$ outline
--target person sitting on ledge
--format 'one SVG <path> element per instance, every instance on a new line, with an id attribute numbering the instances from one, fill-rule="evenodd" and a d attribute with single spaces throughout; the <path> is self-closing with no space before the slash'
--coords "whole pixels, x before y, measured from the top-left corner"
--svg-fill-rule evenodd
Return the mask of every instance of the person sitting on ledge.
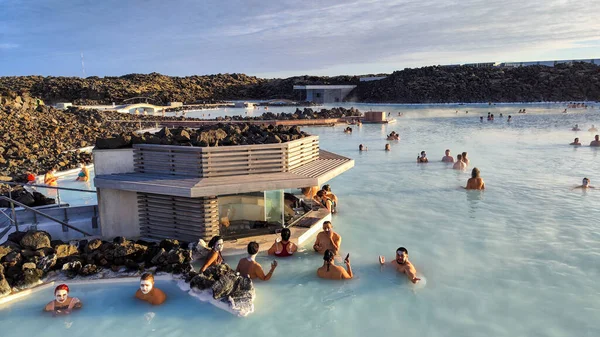
<path id="1" fill-rule="evenodd" d="M 56 287 L 54 292 L 55 300 L 52 301 L 45 306 L 44 311 L 48 312 L 52 312 L 55 314 L 70 314 L 73 309 L 78 309 L 82 308 L 82 302 L 77 298 L 68 296 L 69 291 L 69 287 L 65 284 L 61 284 Z"/>
<path id="2" fill-rule="evenodd" d="M 446 149 L 445 151 L 445 155 L 442 159 L 441 161 L 447 163 L 454 163 L 454 159 L 450 154 L 450 149 Z"/>
<path id="3" fill-rule="evenodd" d="M 223 239 L 219 235 L 212 237 L 208 244 L 208 246 L 211 250 L 209 254 L 206 258 L 204 265 L 201 267 L 200 272 L 202 273 L 208 268 L 213 265 L 217 265 L 222 264 L 224 260 L 221 251 L 222 253 L 224 243 Z"/>
<path id="4" fill-rule="evenodd" d="M 58 178 L 54 175 L 56 172 L 56 167 L 51 168 L 53 169 L 48 170 L 44 177 L 44 184 L 48 185 L 49 186 L 57 186 L 57 182 Z"/>
<path id="5" fill-rule="evenodd" d="M 323 258 L 324 262 L 323 266 L 318 269 L 317 272 L 318 277 L 325 279 L 333 280 L 337 280 L 352 279 L 353 277 L 352 268 L 351 270 L 349 254 L 344 261 L 346 265 L 346 269 L 340 266 L 336 266 L 334 262 L 335 253 L 328 249 L 325 250 Z"/>
<path id="6" fill-rule="evenodd" d="M 331 188 L 329 184 L 326 184 L 322 186 L 322 190 L 324 191 L 326 196 L 332 200 L 335 206 L 336 204 L 336 207 L 338 203 L 338 199 L 335 194 L 332 193 Z"/>
<path id="7" fill-rule="evenodd" d="M 368 150 L 367 146 L 363 146 L 363 144 L 360 144 L 359 147 L 359 151 L 366 151 Z"/>
<path id="8" fill-rule="evenodd" d="M 162 291 L 154 286 L 154 276 L 150 273 L 144 273 L 141 277 L 140 282 L 140 286 L 135 295 L 136 298 L 149 303 L 153 305 L 159 305 L 165 302 L 166 298 L 166 294 Z"/>
<path id="9" fill-rule="evenodd" d="M 468 179 L 467 185 L 466 185 L 465 189 L 470 190 L 481 190 L 485 189 L 485 185 L 483 180 L 480 176 L 480 171 L 475 166 L 472 171 L 472 178 Z"/>
<path id="10" fill-rule="evenodd" d="M 582 183 L 582 185 L 580 186 L 575 187 L 575 189 L 579 188 L 584 189 L 591 188 L 595 188 L 589 184 L 591 183 L 590 179 L 587 178 L 583 178 Z"/>
<path id="11" fill-rule="evenodd" d="M 579 142 L 579 138 L 575 138 L 574 140 L 575 141 L 569 144 L 570 145 L 574 145 L 579 146 L 583 145 Z"/>
<path id="12" fill-rule="evenodd" d="M 322 206 L 327 209 L 330 213 L 334 213 L 336 212 L 335 207 L 336 205 L 334 201 L 327 196 L 325 191 L 321 190 L 319 191 L 318 191 L 316 195 L 315 200 L 319 202 L 321 206 Z"/>
<path id="13" fill-rule="evenodd" d="M 598 135 L 596 135 L 595 138 L 595 140 L 591 141 L 589 146 L 595 147 L 599 147 L 600 145 L 600 136 Z"/>
<path id="14" fill-rule="evenodd" d="M 314 243 L 313 248 L 317 253 L 323 254 L 327 250 L 332 251 L 336 256 L 339 251 L 341 246 L 341 236 L 333 231 L 333 227 L 330 221 L 325 221 L 322 227 L 323 231 L 318 234 Z"/>
<path id="15" fill-rule="evenodd" d="M 247 247 L 247 251 L 249 256 L 241 259 L 237 265 L 236 272 L 239 272 L 242 276 L 247 277 L 251 279 L 260 279 L 264 281 L 268 281 L 272 276 L 274 271 L 277 266 L 277 261 L 273 261 L 271 264 L 271 268 L 269 272 L 265 274 L 262 267 L 259 263 L 255 261 L 255 258 L 258 253 L 259 249 L 259 244 L 253 241 L 249 243 Z"/>
<path id="16" fill-rule="evenodd" d="M 453 169 L 462 171 L 466 170 L 467 166 L 462 160 L 462 156 L 461 154 L 457 154 L 457 159 L 453 166 Z"/>
<path id="17" fill-rule="evenodd" d="M 278 237 L 275 241 L 272 246 L 268 251 L 268 255 L 274 255 L 280 257 L 285 257 L 293 255 L 297 250 L 298 246 L 290 241 L 291 234 L 291 230 L 288 228 L 283 228 L 281 232 L 281 239 Z"/>
<path id="18" fill-rule="evenodd" d="M 416 269 L 408 259 L 408 253 L 407 248 L 401 247 L 396 250 L 396 258 L 391 263 L 397 271 L 406 275 L 412 283 L 417 283 L 421 279 L 416 277 Z M 385 256 L 379 256 L 379 263 L 383 266 L 385 263 Z"/>
<path id="19" fill-rule="evenodd" d="M 420 156 L 417 156 L 417 163 L 428 163 L 428 160 L 426 156 L 426 152 L 425 151 L 421 151 Z"/>
<path id="20" fill-rule="evenodd" d="M 81 170 L 78 174 L 78 176 L 76 179 L 76 181 L 82 181 L 87 182 L 89 179 L 89 171 L 86 166 L 83 162 L 80 164 Z"/>

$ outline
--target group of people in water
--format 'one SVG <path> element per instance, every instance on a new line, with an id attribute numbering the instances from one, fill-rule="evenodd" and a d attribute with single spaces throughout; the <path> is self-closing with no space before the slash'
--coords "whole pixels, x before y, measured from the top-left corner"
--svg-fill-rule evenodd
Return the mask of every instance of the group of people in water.
<path id="1" fill-rule="evenodd" d="M 44 184 L 48 186 L 56 187 L 58 184 L 58 178 L 56 175 L 57 167 L 53 167 L 47 171 L 44 176 Z M 80 165 L 80 170 L 75 180 L 85 182 L 89 181 L 90 176 L 89 171 L 86 164 L 83 161 Z M 36 180 L 32 173 L 33 178 L 32 183 Z M 28 174 L 28 181 L 30 178 Z"/>
<path id="2" fill-rule="evenodd" d="M 594 147 L 600 147 L 600 135 L 595 135 L 595 139 L 590 142 L 589 146 Z M 568 145 L 581 146 L 582 146 L 582 143 L 581 143 L 579 138 L 577 137 L 576 137 L 573 142 Z"/>

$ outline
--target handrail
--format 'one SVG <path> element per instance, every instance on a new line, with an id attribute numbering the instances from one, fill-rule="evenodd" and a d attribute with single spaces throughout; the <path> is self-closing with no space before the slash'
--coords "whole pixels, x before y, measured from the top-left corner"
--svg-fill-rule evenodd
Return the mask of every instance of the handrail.
<path id="1" fill-rule="evenodd" d="M 34 209 L 26 205 L 5 196 L 0 196 L 0 200 L 5 200 L 13 204 L 19 205 L 20 206 L 33 212 L 34 213 L 47 218 L 60 224 L 83 234 L 87 236 L 91 236 L 93 235 L 86 232 L 68 224 L 65 222 Z"/>
<path id="2" fill-rule="evenodd" d="M 63 187 L 58 187 L 45 185 L 31 184 L 24 183 L 10 182 L 1 182 L 1 184 L 4 184 L 16 186 L 29 186 L 36 187 L 53 189 L 60 190 L 65 190 L 81 192 L 93 193 L 97 193 L 97 191 L 93 190 L 87 190 L 71 188 Z"/>

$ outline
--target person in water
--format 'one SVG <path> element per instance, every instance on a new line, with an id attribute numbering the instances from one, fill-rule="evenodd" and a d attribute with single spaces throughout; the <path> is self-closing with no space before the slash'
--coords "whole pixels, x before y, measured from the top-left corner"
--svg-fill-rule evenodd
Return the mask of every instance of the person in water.
<path id="1" fill-rule="evenodd" d="M 140 286 L 135 295 L 136 298 L 149 303 L 153 305 L 159 305 L 165 302 L 166 298 L 166 294 L 162 291 L 154 286 L 155 285 L 154 276 L 150 273 L 144 273 L 141 277 L 140 282 Z"/>
<path id="2" fill-rule="evenodd" d="M 595 188 L 589 184 L 591 183 L 590 179 L 586 178 L 583 178 L 582 183 L 582 185 L 580 186 L 574 187 L 577 188 L 585 189 L 590 188 Z"/>
<path id="3" fill-rule="evenodd" d="M 78 174 L 76 181 L 80 181 L 87 182 L 89 179 L 89 171 L 86 166 L 84 162 L 83 162 L 80 164 L 81 170 Z"/>
<path id="4" fill-rule="evenodd" d="M 465 163 L 462 160 L 462 156 L 461 154 L 457 154 L 457 159 L 453 166 L 453 169 L 458 170 L 464 171 L 467 167 Z"/>
<path id="5" fill-rule="evenodd" d="M 411 282 L 415 284 L 421 280 L 416 275 L 417 273 L 415 268 L 412 263 L 408 259 L 408 253 L 407 249 L 403 247 L 399 247 L 396 252 L 396 258 L 391 263 L 397 271 L 406 275 Z M 385 265 L 385 256 L 379 256 L 379 262 L 381 265 Z"/>
<path id="6" fill-rule="evenodd" d="M 56 172 L 56 167 L 51 168 L 53 169 L 48 170 L 44 177 L 44 184 L 48 185 L 49 186 L 57 186 L 57 182 L 58 178 L 54 175 Z"/>
<path id="7" fill-rule="evenodd" d="M 344 260 L 345 266 L 346 264 L 346 269 L 340 266 L 335 266 L 334 259 L 336 254 L 330 250 L 325 250 L 323 258 L 324 262 L 323 266 L 318 269 L 317 272 L 318 277 L 325 279 L 333 280 L 337 280 L 352 279 L 353 277 L 349 256 Z"/>
<path id="8" fill-rule="evenodd" d="M 221 252 L 222 252 L 224 246 L 224 242 L 221 236 L 215 236 L 210 239 L 208 246 L 211 250 L 204 263 L 200 270 L 201 274 L 208 268 L 213 265 L 217 265 L 222 264 L 224 260 Z"/>
<path id="9" fill-rule="evenodd" d="M 68 297 L 69 291 L 69 287 L 65 284 L 60 284 L 55 288 L 54 293 L 55 299 L 49 303 L 45 306 L 44 311 L 48 312 L 52 312 L 56 314 L 70 314 L 73 309 L 78 309 L 82 308 L 82 303 L 77 297 Z"/>
<path id="10" fill-rule="evenodd" d="M 510 115 L 509 114 L 507 121 L 508 122 L 510 122 L 512 120 L 512 116 Z"/>
<path id="11" fill-rule="evenodd" d="M 362 144 L 360 144 L 359 147 L 359 151 L 366 151 L 368 150 L 367 146 L 365 146 Z"/>
<path id="12" fill-rule="evenodd" d="M 290 241 L 291 234 L 291 230 L 288 228 L 283 228 L 281 232 L 281 239 L 277 238 L 276 240 L 268 251 L 268 255 L 274 255 L 278 257 L 285 257 L 293 255 L 297 250 L 298 246 Z"/>
<path id="13" fill-rule="evenodd" d="M 272 277 L 273 273 L 277 266 L 277 261 L 273 261 L 271 264 L 271 268 L 269 272 L 265 274 L 262 267 L 259 263 L 255 261 L 255 258 L 258 253 L 259 249 L 259 244 L 253 241 L 249 243 L 247 247 L 248 257 L 242 258 L 237 265 L 236 272 L 239 272 L 242 276 L 247 277 L 251 279 L 260 279 L 264 281 L 268 281 Z"/>
<path id="14" fill-rule="evenodd" d="M 594 125 L 592 125 L 590 129 L 587 130 L 590 132 L 594 132 L 598 131 L 597 127 L 596 129 Z"/>
<path id="15" fill-rule="evenodd" d="M 322 206 L 327 209 L 330 213 L 335 213 L 335 202 L 327 196 L 325 191 L 321 190 L 319 191 L 318 191 L 315 198 L 320 204 Z"/>
<path id="16" fill-rule="evenodd" d="M 574 145 L 581 146 L 582 144 L 580 143 L 579 138 L 575 138 L 574 140 L 575 141 L 569 144 L 570 145 Z"/>
<path id="17" fill-rule="evenodd" d="M 329 184 L 326 184 L 322 186 L 322 190 L 325 192 L 326 196 L 332 200 L 337 207 L 338 201 L 338 199 L 336 195 L 332 193 L 332 192 L 331 188 Z"/>
<path id="18" fill-rule="evenodd" d="M 466 164 L 467 168 L 470 164 L 470 160 L 467 157 L 467 152 L 462 152 L 462 161 Z"/>
<path id="19" fill-rule="evenodd" d="M 600 136 L 598 135 L 596 135 L 594 140 L 590 142 L 590 145 L 589 146 L 597 147 L 600 146 Z"/>
<path id="20" fill-rule="evenodd" d="M 572 129 L 572 131 L 580 131 L 580 127 L 579 129 L 578 124 L 576 124 Z"/>
<path id="21" fill-rule="evenodd" d="M 421 151 L 420 156 L 417 156 L 417 163 L 428 163 L 428 159 L 425 151 Z"/>
<path id="22" fill-rule="evenodd" d="M 332 251 L 336 256 L 339 251 L 341 246 L 341 236 L 333 231 L 333 227 L 330 221 L 325 221 L 322 227 L 323 231 L 318 234 L 314 243 L 313 248 L 317 253 L 323 254 L 327 250 Z"/>
<path id="23" fill-rule="evenodd" d="M 485 185 L 483 180 L 480 176 L 480 171 L 475 166 L 472 171 L 472 176 L 467 182 L 465 189 L 470 190 L 481 190 L 485 189 Z"/>
<path id="24" fill-rule="evenodd" d="M 454 158 L 450 155 L 450 149 L 446 149 L 445 151 L 445 155 L 442 159 L 441 161 L 447 163 L 452 163 L 454 162 Z"/>
<path id="25" fill-rule="evenodd" d="M 385 144 L 384 150 L 387 151 L 391 151 L 391 149 L 390 144 Z"/>

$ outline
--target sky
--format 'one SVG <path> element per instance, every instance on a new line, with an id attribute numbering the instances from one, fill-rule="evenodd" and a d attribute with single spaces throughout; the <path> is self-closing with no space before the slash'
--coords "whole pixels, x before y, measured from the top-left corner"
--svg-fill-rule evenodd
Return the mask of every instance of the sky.
<path id="1" fill-rule="evenodd" d="M 243 73 L 267 78 L 312 75 L 324 76 L 387 73 L 402 69 L 433 65 L 491 62 L 600 58 L 600 7 L 597 0 L 522 0 L 518 1 L 476 0 L 302 0 L 89 0 L 0 0 L 0 76 L 36 75 L 51 76 L 83 76 L 82 57 L 86 76 L 119 76 L 124 74 L 157 72 L 165 75 L 180 76 L 226 73 Z"/>

